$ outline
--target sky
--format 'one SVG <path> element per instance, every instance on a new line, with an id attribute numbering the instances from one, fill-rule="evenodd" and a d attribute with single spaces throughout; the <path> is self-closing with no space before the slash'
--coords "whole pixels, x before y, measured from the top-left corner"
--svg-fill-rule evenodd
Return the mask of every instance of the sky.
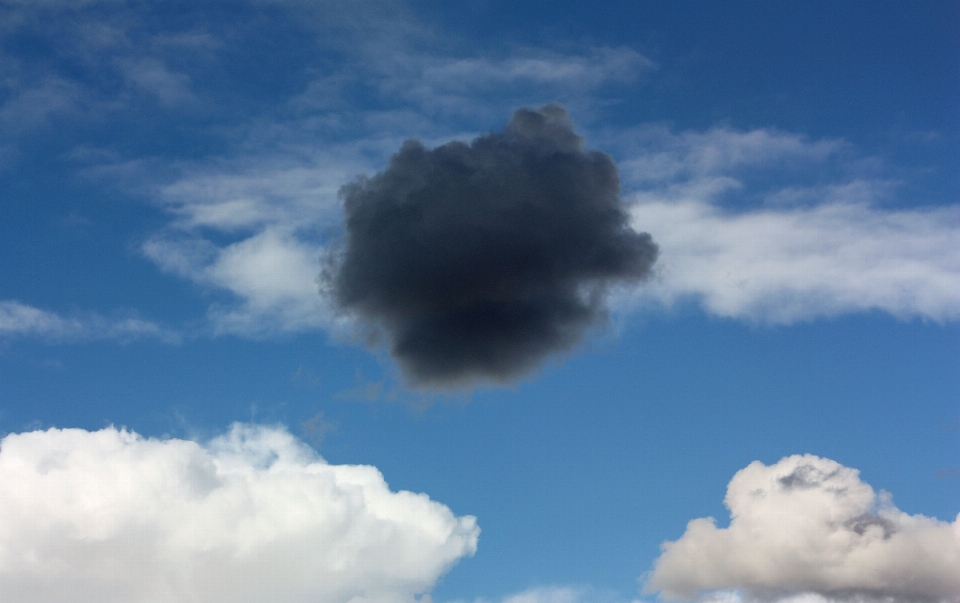
<path id="1" fill-rule="evenodd" d="M 960 72 L 960 6 L 953 2 L 582 2 L 255 0 L 196 2 L 6 0 L 0 11 L 0 599 L 26 602 L 621 603 L 669 601 L 716 603 L 960 602 Z"/>

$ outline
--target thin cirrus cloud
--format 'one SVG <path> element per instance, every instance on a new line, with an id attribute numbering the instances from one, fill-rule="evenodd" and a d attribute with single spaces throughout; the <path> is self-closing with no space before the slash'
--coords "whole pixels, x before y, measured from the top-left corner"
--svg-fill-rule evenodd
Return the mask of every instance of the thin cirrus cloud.
<path id="1" fill-rule="evenodd" d="M 820 601 L 918 601 L 952 603 L 960 601 L 960 516 L 952 523 L 899 511 L 884 492 L 879 495 L 859 478 L 858 471 L 810 454 L 789 456 L 770 466 L 757 461 L 737 473 L 729 484 L 724 502 L 732 515 L 728 528 L 718 528 L 713 518 L 693 519 L 680 539 L 665 543 L 645 586 L 668 599 L 713 601 L 774 600 L 808 603 Z"/>
<path id="2" fill-rule="evenodd" d="M 421 494 L 392 491 L 374 466 L 330 465 L 282 428 L 236 425 L 225 435 L 203 444 L 180 439 L 149 439 L 111 427 L 94 432 L 77 429 L 58 429 L 6 435 L 0 447 L 0 599 L 28 603 L 104 603 L 138 601 L 198 602 L 231 601 L 411 603 L 460 559 L 475 553 L 479 531 L 473 516 L 456 517 L 451 510 Z"/>
<path id="3" fill-rule="evenodd" d="M 118 317 L 108 317 L 94 313 L 78 313 L 68 316 L 24 304 L 14 300 L 0 300 L 0 338 L 34 337 L 51 341 L 106 340 L 129 341 L 140 339 L 154 339 L 170 343 L 177 343 L 181 338 L 177 332 L 152 322 L 132 316 Z"/>
<path id="4" fill-rule="evenodd" d="M 483 96 L 494 90 L 501 103 L 505 96 L 521 103 L 548 94 L 569 103 L 604 86 L 630 83 L 657 69 L 652 60 L 630 48 L 595 47 L 578 54 L 562 54 L 533 49 L 518 49 L 514 56 L 498 59 L 483 57 L 441 58 L 415 55 L 387 59 L 383 65 L 390 69 L 379 85 L 385 92 L 401 95 L 428 109 L 440 109 L 458 113 L 483 111 Z"/>
<path id="5" fill-rule="evenodd" d="M 508 594 L 496 599 L 484 598 L 477 598 L 470 601 L 456 600 L 448 603 L 643 603 L 639 598 L 625 599 L 621 593 L 611 590 L 606 590 L 584 585 L 574 585 L 554 584 L 548 585 L 535 586 L 522 591 Z"/>

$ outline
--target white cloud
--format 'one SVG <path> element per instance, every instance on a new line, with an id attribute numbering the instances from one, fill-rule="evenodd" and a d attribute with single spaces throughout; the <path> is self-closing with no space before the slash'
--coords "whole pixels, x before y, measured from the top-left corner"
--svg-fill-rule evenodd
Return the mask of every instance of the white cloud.
<path id="1" fill-rule="evenodd" d="M 660 124 L 650 124 L 616 134 L 607 142 L 623 156 L 619 164 L 623 180 L 631 189 L 642 190 L 650 189 L 663 193 L 670 184 L 692 184 L 715 178 L 736 178 L 747 170 L 778 170 L 787 174 L 801 166 L 822 165 L 824 161 L 834 158 L 847 146 L 842 140 L 829 139 L 812 141 L 799 134 L 767 129 L 740 131 L 727 127 L 717 127 L 704 131 L 688 131 L 677 134 Z"/>
<path id="2" fill-rule="evenodd" d="M 502 603 L 623 603 L 623 599 L 616 593 L 611 591 L 599 590 L 595 588 L 580 586 L 540 586 L 507 596 L 502 599 Z M 638 603 L 636 600 L 630 603 Z"/>
<path id="3" fill-rule="evenodd" d="M 880 310 L 904 319 L 918 317 L 939 321 L 960 319 L 960 230 L 960 205 L 923 208 L 892 208 L 880 203 L 895 195 L 895 183 L 857 172 L 856 160 L 839 158 L 846 145 L 839 141 L 808 141 L 800 136 L 768 130 L 741 132 L 720 128 L 701 133 L 673 134 L 659 126 L 646 128 L 616 142 L 624 153 L 635 154 L 621 162 L 635 228 L 650 232 L 661 247 L 656 280 L 639 288 L 631 302 L 655 300 L 668 305 L 687 299 L 697 300 L 711 314 L 751 321 L 786 323 L 845 313 Z M 808 171 L 828 181 L 809 182 Z M 737 203 L 724 198 L 736 192 Z"/>
<path id="4" fill-rule="evenodd" d="M 598 589 L 589 586 L 573 585 L 551 585 L 547 586 L 536 586 L 517 593 L 510 594 L 498 599 L 479 598 L 475 599 L 470 603 L 491 603 L 495 601 L 502 603 L 628 603 L 620 594 L 614 591 Z M 635 599 L 628 602 L 630 603 L 641 603 Z M 466 603 L 463 601 L 456 601 L 450 603 Z"/>
<path id="5" fill-rule="evenodd" d="M 960 516 L 952 524 L 898 510 L 883 493 L 879 496 L 859 478 L 858 471 L 812 455 L 794 455 L 768 467 L 757 461 L 737 473 L 729 483 L 725 503 L 732 513 L 729 528 L 718 528 L 713 517 L 692 520 L 680 540 L 665 543 L 646 586 L 669 599 L 723 599 L 740 595 L 713 591 L 741 591 L 750 598 L 816 600 L 960 601 Z"/>
<path id="6" fill-rule="evenodd" d="M 505 597 L 502 603 L 580 603 L 584 593 L 582 589 L 571 587 L 538 587 Z"/>
<path id="7" fill-rule="evenodd" d="M 339 160 L 330 159 L 326 164 L 316 157 L 311 165 L 266 164 L 245 169 L 241 166 L 198 168 L 156 191 L 156 201 L 175 217 L 168 227 L 145 242 L 142 251 L 162 269 L 202 285 L 229 292 L 235 299 L 210 306 L 208 317 L 212 332 L 258 336 L 331 327 L 338 321 L 318 291 L 324 237 L 329 239 L 339 226 L 338 188 L 361 171 L 356 160 L 349 157 L 346 149 Z"/>
<path id="8" fill-rule="evenodd" d="M 717 315 L 766 322 L 781 323 L 851 312 L 881 310 L 902 318 L 921 317 L 938 321 L 960 319 L 960 206 L 911 211 L 880 209 L 861 203 L 830 203 L 791 209 L 762 209 L 739 213 L 727 212 L 701 200 L 642 202 L 631 208 L 636 227 L 651 232 L 661 248 L 657 280 L 640 290 L 641 297 L 652 297 L 668 304 L 687 297 L 699 300 L 707 311 Z"/>
<path id="9" fill-rule="evenodd" d="M 336 319 L 319 294 L 318 283 L 322 248 L 319 244 L 305 242 L 281 228 L 267 228 L 252 236 L 219 248 L 203 238 L 169 239 L 158 237 L 145 242 L 144 253 L 164 270 L 184 276 L 197 283 L 229 291 L 238 298 L 233 303 L 212 305 L 208 315 L 214 333 L 229 333 L 257 336 L 335 326 Z"/>
<path id="10" fill-rule="evenodd" d="M 205 227 L 227 232 L 278 225 L 288 228 L 311 228 L 323 223 L 333 223 L 338 217 L 335 212 L 339 209 L 337 194 L 339 188 L 369 167 L 351 156 L 357 154 L 355 149 L 338 149 L 343 152 L 337 157 L 327 154 L 314 156 L 308 163 L 247 160 L 241 165 L 195 169 L 157 191 L 157 201 L 179 218 L 175 226 L 182 230 Z"/>
<path id="11" fill-rule="evenodd" d="M 448 56 L 399 52 L 385 53 L 375 60 L 375 70 L 370 76 L 384 94 L 404 99 L 431 113 L 436 111 L 456 115 L 501 114 L 507 104 L 518 105 L 557 100 L 576 103 L 605 85 L 631 83 L 656 69 L 655 62 L 630 48 L 597 47 L 585 49 L 579 53 L 558 53 L 543 49 L 516 49 L 512 55 L 501 58 L 474 56 L 452 58 Z M 484 99 L 484 95 L 492 95 L 492 99 Z"/>
<path id="12" fill-rule="evenodd" d="M 113 427 L 93 432 L 73 428 L 7 435 L 0 446 L 0 600 L 22 603 L 99 603 L 251 601 L 270 602 L 412 603 L 416 594 L 428 592 L 438 578 L 459 559 L 475 552 L 479 530 L 473 517 L 460 517 L 423 494 L 391 490 L 374 466 L 330 465 L 283 429 L 237 425 L 226 435 L 205 444 L 175 439 L 151 440 Z"/>
<path id="13" fill-rule="evenodd" d="M 56 341 L 102 339 L 125 341 L 144 338 L 152 338 L 170 342 L 180 341 L 179 335 L 157 324 L 131 316 L 110 318 L 94 313 L 78 314 L 68 317 L 21 303 L 14 300 L 0 300 L 0 337 L 32 336 Z"/>
<path id="14" fill-rule="evenodd" d="M 544 52 L 521 54 L 498 61 L 486 58 L 434 59 L 426 61 L 419 78 L 426 84 L 440 89 L 463 90 L 522 83 L 545 85 L 559 85 L 581 89 L 594 88 L 608 82 L 630 82 L 655 68 L 655 64 L 648 58 L 629 48 L 606 48 L 596 48 L 581 55 L 563 55 Z"/>
<path id="15" fill-rule="evenodd" d="M 172 72 L 162 61 L 154 57 L 149 58 L 129 59 L 117 61 L 120 70 L 132 85 L 153 95 L 164 105 L 171 106 L 192 102 L 197 100 L 191 90 L 190 78 L 186 74 Z"/>
<path id="16" fill-rule="evenodd" d="M 50 76 L 30 86 L 4 86 L 12 89 L 0 105 L 0 138 L 12 139 L 43 125 L 53 116 L 76 112 L 83 101 L 80 87 L 75 83 L 58 77 Z"/>

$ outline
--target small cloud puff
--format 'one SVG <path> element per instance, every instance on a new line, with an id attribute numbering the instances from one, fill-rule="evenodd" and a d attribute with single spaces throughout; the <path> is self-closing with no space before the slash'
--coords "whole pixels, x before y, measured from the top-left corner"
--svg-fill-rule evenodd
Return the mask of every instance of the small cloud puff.
<path id="1" fill-rule="evenodd" d="M 858 471 L 812 455 L 794 455 L 770 466 L 755 461 L 735 475 L 728 486 L 725 503 L 732 513 L 729 528 L 717 528 L 714 518 L 693 519 L 681 539 L 665 544 L 646 585 L 649 590 L 659 590 L 665 598 L 712 601 L 731 597 L 764 600 L 921 601 L 960 602 L 960 517 L 952 524 L 919 515 L 909 515 L 895 508 L 885 494 L 878 495 L 859 479 Z M 740 591 L 728 596 L 719 591 Z"/>
<path id="2" fill-rule="evenodd" d="M 391 491 L 376 467 L 329 464 L 282 428 L 235 425 L 228 434 L 205 444 L 176 439 L 154 440 L 112 427 L 93 432 L 77 429 L 59 429 L 7 435 L 0 444 L 0 600 L 28 603 L 239 601 L 411 603 L 459 559 L 475 552 L 479 531 L 473 516 L 455 517 L 449 509 L 421 494 Z"/>

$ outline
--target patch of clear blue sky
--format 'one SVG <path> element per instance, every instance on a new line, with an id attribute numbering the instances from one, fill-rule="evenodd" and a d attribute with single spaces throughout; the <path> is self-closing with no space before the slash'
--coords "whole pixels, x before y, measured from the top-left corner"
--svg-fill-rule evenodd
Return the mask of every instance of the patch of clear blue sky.
<path id="1" fill-rule="evenodd" d="M 149 435 L 213 434 L 233 421 L 284 422 L 296 433 L 318 412 L 338 427 L 317 445 L 330 462 L 376 464 L 393 487 L 423 491 L 461 513 L 476 514 L 483 529 L 478 553 L 448 575 L 435 592 L 435 600 L 501 595 L 539 584 L 585 583 L 633 594 L 637 576 L 649 568 L 661 541 L 678 537 L 689 519 L 713 514 L 723 523 L 722 495 L 732 474 L 756 458 L 769 463 L 789 454 L 811 452 L 860 469 L 865 482 L 891 492 L 902 510 L 952 519 L 960 499 L 960 478 L 938 470 L 956 466 L 960 457 L 960 329 L 871 313 L 774 328 L 753 326 L 683 310 L 629 319 L 623 332 L 596 341 L 513 388 L 493 388 L 412 410 L 419 397 L 404 393 L 394 402 L 351 400 L 349 390 L 378 381 L 392 387 L 387 361 L 315 333 L 258 342 L 231 337 L 189 340 L 177 347 L 154 342 L 51 344 L 19 339 L 0 344 L 0 432 L 51 426 L 97 428 L 113 422 Z M 610 95 L 611 102 L 582 117 L 593 130 L 666 120 L 679 130 L 729 124 L 737 128 L 772 127 L 817 138 L 843 138 L 886 163 L 884 173 L 908 182 L 898 202 L 905 205 L 956 203 L 960 189 L 960 7 L 954 2 L 660 2 L 463 2 L 420 2 L 411 10 L 446 34 L 451 50 L 506 55 L 511 45 L 535 47 L 630 46 L 657 62 L 658 71 Z M 165 215 L 120 191 L 77 175 L 67 153 L 78 144 L 104 147 L 125 156 L 197 159 L 226 152 L 236 140 L 218 130 L 281 112 L 273 105 L 302 86 L 312 70 L 335 65 L 340 50 L 301 46 L 309 36 L 286 21 L 271 21 L 268 9 L 245 34 L 258 41 L 193 72 L 210 105 L 187 111 L 171 123 L 164 108 L 147 104 L 101 124 L 64 122 L 21 143 L 21 160 L 2 177 L 5 216 L 0 225 L 0 296 L 60 310 L 129 308 L 172 322 L 198 318 L 217 295 L 160 272 L 135 251 L 140 242 L 167 223 Z M 202 11 L 209 24 L 246 22 L 223 3 Z M 359 87 L 354 101 L 373 108 L 379 102 Z M 464 118 L 464 127 L 487 129 L 502 125 Z M 197 12 L 170 8 L 161 21 Z M 51 51 L 36 49 L 41 64 Z"/>

